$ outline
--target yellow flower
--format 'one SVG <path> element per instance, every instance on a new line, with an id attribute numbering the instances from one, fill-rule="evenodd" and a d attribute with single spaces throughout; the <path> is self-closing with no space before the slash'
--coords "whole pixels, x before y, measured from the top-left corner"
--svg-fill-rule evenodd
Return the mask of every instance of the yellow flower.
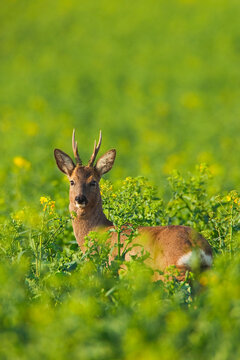
<path id="1" fill-rule="evenodd" d="M 44 196 L 41 196 L 40 198 L 40 202 L 43 206 L 43 212 L 48 211 L 48 212 L 50 215 L 53 214 L 55 206 L 55 201 L 52 201 L 51 199 Z"/>
<path id="2" fill-rule="evenodd" d="M 200 172 L 202 173 L 206 171 L 207 169 L 207 167 L 205 163 L 201 163 L 199 167 Z"/>
<path id="3" fill-rule="evenodd" d="M 186 108 L 191 109 L 199 108 L 201 105 L 202 104 L 201 99 L 197 93 L 190 92 L 182 95 L 181 100 L 182 105 Z"/>
<path id="4" fill-rule="evenodd" d="M 237 191 L 233 190 L 232 190 L 229 194 L 225 196 L 224 200 L 228 202 L 232 201 L 237 204 L 238 204 L 239 200 L 239 199 Z"/>
<path id="5" fill-rule="evenodd" d="M 19 168 L 23 168 L 27 170 L 30 168 L 31 164 L 29 161 L 20 156 L 16 156 L 18 157 L 14 157 L 13 161 L 14 165 L 18 167 Z"/>
<path id="6" fill-rule="evenodd" d="M 201 276 L 200 280 L 200 284 L 204 286 L 206 286 L 208 284 L 208 280 L 207 276 Z"/>
<path id="7" fill-rule="evenodd" d="M 235 198 L 234 201 L 235 204 L 240 205 L 240 199 L 239 198 Z"/>
<path id="8" fill-rule="evenodd" d="M 25 217 L 25 212 L 22 210 L 20 210 L 16 212 L 13 216 L 14 219 L 19 221 L 23 221 Z"/>
<path id="9" fill-rule="evenodd" d="M 46 197 L 42 196 L 41 198 L 40 196 L 40 203 L 43 204 L 48 202 L 48 199 Z"/>
<path id="10" fill-rule="evenodd" d="M 27 122 L 24 127 L 25 129 L 25 133 L 29 136 L 34 136 L 38 133 L 39 129 L 39 127 L 37 123 L 33 122 Z"/>

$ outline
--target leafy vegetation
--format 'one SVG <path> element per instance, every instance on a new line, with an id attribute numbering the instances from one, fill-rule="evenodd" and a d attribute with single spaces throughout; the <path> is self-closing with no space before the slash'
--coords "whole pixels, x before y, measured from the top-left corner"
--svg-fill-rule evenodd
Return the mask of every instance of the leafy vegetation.
<path id="1" fill-rule="evenodd" d="M 159 353 L 164 359 L 203 358 L 209 358 L 238 359 L 239 353 L 238 333 L 240 329 L 239 314 L 239 292 L 240 262 L 239 245 L 237 236 L 240 216 L 240 199 L 235 191 L 226 195 L 210 197 L 207 193 L 208 176 L 206 166 L 202 166 L 186 180 L 176 173 L 169 179 L 173 196 L 166 202 L 155 197 L 157 190 L 144 178 L 127 178 L 123 181 L 113 185 L 108 180 L 102 183 L 104 210 L 114 222 L 119 232 L 125 220 L 131 221 L 133 226 L 144 225 L 188 224 L 205 234 L 217 255 L 213 269 L 202 274 L 196 273 L 189 284 L 189 275 L 185 281 L 179 282 L 175 279 L 176 270 L 170 269 L 165 275 L 165 281 L 152 282 L 153 270 L 144 265 L 145 252 L 126 263 L 120 257 L 109 263 L 109 256 L 113 250 L 107 241 L 109 234 L 90 233 L 85 242 L 86 253 L 82 253 L 73 240 L 69 217 L 60 213 L 55 207 L 55 202 L 44 196 L 40 198 L 41 211 L 34 218 L 32 209 L 28 208 L 12 214 L 10 219 L 1 226 L 0 252 L 1 258 L 1 310 L 0 314 L 2 327 L 0 353 L 2 358 L 63 358 L 104 359 L 159 358 Z M 126 250 L 131 247 L 131 238 L 126 241 Z"/>
<path id="2" fill-rule="evenodd" d="M 59 0 L 47 1 L 16 0 L 1 3 L 0 109 L 1 160 L 0 171 L 0 359 L 64 359 L 111 360 L 115 359 L 186 360 L 199 359 L 232 360 L 240 358 L 240 277 L 239 228 L 240 224 L 239 171 L 240 156 L 239 127 L 240 28 L 238 24 L 240 5 L 238 0 L 201 1 L 194 0 L 144 1 L 132 2 Z M 132 232 L 125 245 L 126 253 L 131 247 L 131 238 L 137 234 L 137 226 L 180 224 L 191 226 L 207 238 L 214 251 L 214 267 L 203 273 L 186 274 L 186 281 L 178 282 L 176 269 L 171 268 L 164 275 L 165 281 L 152 282 L 153 272 L 143 262 L 148 255 L 143 251 L 126 263 L 119 256 L 109 264 L 108 259 L 113 250 L 107 242 L 109 234 L 92 233 L 86 238 L 84 255 L 79 249 L 74 238 L 68 209 L 67 182 L 59 173 L 52 156 L 55 146 L 71 154 L 71 132 L 75 128 L 81 157 L 86 161 L 100 129 L 103 133 L 102 153 L 113 147 L 117 148 L 117 161 L 108 177 L 100 181 L 104 210 L 120 235 L 125 223 L 132 223 Z"/>

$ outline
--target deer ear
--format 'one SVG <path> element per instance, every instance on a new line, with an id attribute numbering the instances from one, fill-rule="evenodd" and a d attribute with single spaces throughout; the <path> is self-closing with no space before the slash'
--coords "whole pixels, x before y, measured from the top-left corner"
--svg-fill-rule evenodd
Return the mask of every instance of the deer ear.
<path id="1" fill-rule="evenodd" d="M 95 166 L 95 168 L 101 176 L 111 170 L 112 166 L 113 166 L 116 155 L 116 150 L 114 149 L 112 149 L 110 150 L 99 158 Z"/>
<path id="2" fill-rule="evenodd" d="M 58 167 L 62 172 L 69 176 L 71 175 L 75 167 L 75 165 L 72 160 L 67 154 L 62 151 L 58 149 L 55 149 L 54 152 L 55 159 Z"/>

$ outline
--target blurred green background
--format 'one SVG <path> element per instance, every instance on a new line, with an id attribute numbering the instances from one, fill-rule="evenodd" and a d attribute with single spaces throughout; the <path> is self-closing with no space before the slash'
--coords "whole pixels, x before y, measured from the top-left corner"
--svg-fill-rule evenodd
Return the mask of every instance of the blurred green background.
<path id="1" fill-rule="evenodd" d="M 240 0 L 142 0 L 134 1 L 94 0 L 85 1 L 77 0 L 7 0 L 0 3 L 0 282 L 0 359 L 28 359 L 147 360 L 203 360 L 239 360 L 240 307 L 239 194 L 231 189 L 239 190 L 240 139 Z M 105 257 L 89 248 L 87 257 L 77 248 L 68 214 L 68 183 L 57 168 L 53 155 L 55 146 L 72 155 L 71 137 L 75 127 L 81 157 L 87 162 L 100 129 L 103 133 L 102 154 L 110 148 L 117 148 L 117 159 L 112 171 L 106 175 L 114 186 L 105 181 L 102 187 L 105 212 L 119 221 L 129 222 L 129 217 L 141 224 L 189 224 L 207 237 L 216 253 L 212 270 L 197 278 L 192 287 L 186 282 L 177 283 L 174 279 L 161 283 L 152 283 L 151 276 L 137 259 L 128 263 L 128 271 L 125 275 L 110 267 L 104 243 L 99 242 Z M 207 163 L 213 176 L 209 184 L 206 167 L 201 165 L 197 176 L 191 175 L 198 163 Z M 122 179 L 138 175 L 147 176 L 157 187 L 159 194 L 143 179 Z M 174 173 L 169 185 L 167 179 L 175 168 L 183 173 L 183 177 Z M 45 202 L 39 203 L 40 196 L 48 202 L 48 213 Z M 164 199 L 155 202 L 155 195 Z M 55 200 L 57 213 L 52 212 Z M 117 179 L 124 181 L 116 185 Z"/>
<path id="2" fill-rule="evenodd" d="M 240 2 L 236 0 L 213 0 L 203 1 L 191 0 L 147 1 L 140 0 L 136 2 L 58 0 L 16 1 L 1 2 L 0 20 L 1 24 L 0 41 L 0 106 L 1 196 L 0 205 L 6 204 L 10 186 L 29 200 L 46 193 L 54 196 L 57 191 L 57 183 L 61 177 L 54 163 L 53 150 L 56 146 L 71 154 L 71 129 L 76 128 L 80 154 L 86 162 L 91 154 L 94 139 L 102 128 L 103 136 L 102 153 L 112 147 L 117 148 L 117 162 L 108 177 L 114 180 L 128 176 L 144 175 L 154 181 L 160 188 L 164 188 L 166 176 L 174 169 L 192 171 L 196 163 L 207 162 L 213 175 L 216 191 L 239 188 L 240 143 L 239 139 L 240 123 L 240 35 L 239 18 Z M 16 172 L 25 182 L 17 189 Z"/>

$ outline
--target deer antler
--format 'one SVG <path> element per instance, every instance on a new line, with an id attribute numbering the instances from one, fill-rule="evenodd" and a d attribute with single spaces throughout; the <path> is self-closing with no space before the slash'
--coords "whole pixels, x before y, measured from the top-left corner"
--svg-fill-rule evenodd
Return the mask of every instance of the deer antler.
<path id="1" fill-rule="evenodd" d="M 80 165 L 82 165 L 82 160 L 81 160 L 79 155 L 78 153 L 78 149 L 77 142 L 75 140 L 75 129 L 73 129 L 72 142 L 73 153 L 75 158 L 76 163 Z"/>
<path id="2" fill-rule="evenodd" d="M 99 142 L 98 140 L 98 144 L 96 147 L 96 141 L 95 139 L 93 152 L 90 159 L 88 163 L 88 166 L 93 166 L 95 160 L 100 148 L 102 139 L 102 134 L 100 129 Z"/>

